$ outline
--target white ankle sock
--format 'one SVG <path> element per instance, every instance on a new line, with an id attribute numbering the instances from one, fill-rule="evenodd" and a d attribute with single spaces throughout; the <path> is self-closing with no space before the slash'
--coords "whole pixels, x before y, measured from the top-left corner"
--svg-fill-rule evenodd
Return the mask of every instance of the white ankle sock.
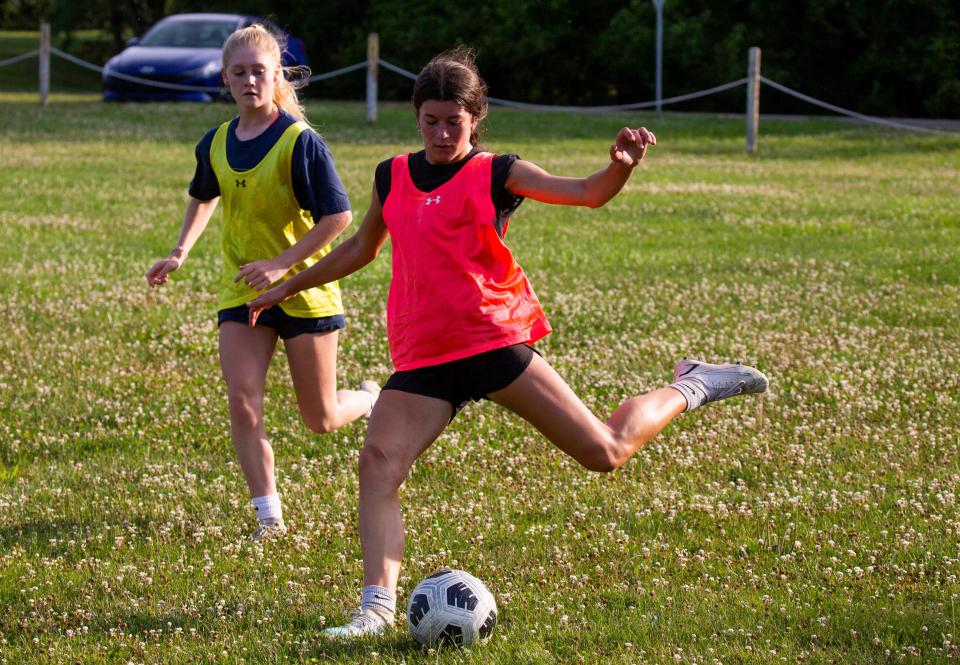
<path id="1" fill-rule="evenodd" d="M 279 523 L 283 521 L 282 514 L 282 507 L 279 495 L 275 492 L 274 494 L 258 497 L 254 497 L 252 501 L 259 523 Z"/>
<path id="2" fill-rule="evenodd" d="M 380 393 L 380 386 L 371 380 L 365 380 L 360 383 L 359 392 L 364 393 L 369 399 L 370 403 L 370 407 L 364 416 L 366 418 L 370 417 Z"/>
<path id="3" fill-rule="evenodd" d="M 361 607 L 369 607 L 387 611 L 393 616 L 396 611 L 396 597 L 395 593 L 384 587 L 375 585 L 368 585 L 363 587 L 362 596 Z"/>

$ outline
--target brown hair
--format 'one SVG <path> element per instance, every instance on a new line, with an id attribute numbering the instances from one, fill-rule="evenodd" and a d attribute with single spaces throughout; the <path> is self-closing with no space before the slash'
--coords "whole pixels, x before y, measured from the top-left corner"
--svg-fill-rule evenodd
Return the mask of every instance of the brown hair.
<path id="1" fill-rule="evenodd" d="M 233 32 L 223 45 L 222 52 L 223 69 L 226 69 L 235 50 L 242 46 L 250 46 L 269 53 L 280 65 L 283 45 L 280 39 L 260 23 Z M 306 121 L 304 106 L 299 101 L 296 89 L 304 85 L 309 73 L 307 68 L 299 66 L 297 67 L 281 67 L 282 71 L 274 88 L 273 101 L 276 106 L 285 111 L 298 120 Z M 287 74 L 295 74 L 294 80 L 287 80 Z"/>
<path id="2" fill-rule="evenodd" d="M 475 63 L 476 53 L 471 49 L 462 45 L 433 57 L 421 71 L 415 81 L 412 100 L 417 116 L 423 103 L 429 100 L 446 101 L 454 101 L 470 114 L 477 123 L 471 132 L 470 142 L 473 147 L 478 147 L 481 124 L 489 111 L 486 97 L 487 86 L 480 76 Z"/>

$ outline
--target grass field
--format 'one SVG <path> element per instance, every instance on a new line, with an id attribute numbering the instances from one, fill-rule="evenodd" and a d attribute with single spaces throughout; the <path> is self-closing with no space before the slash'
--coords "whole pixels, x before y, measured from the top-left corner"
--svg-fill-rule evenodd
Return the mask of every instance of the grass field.
<path id="1" fill-rule="evenodd" d="M 656 131 L 660 142 L 620 196 L 601 210 L 554 208 L 527 201 L 513 219 L 508 240 L 543 301 L 556 331 L 542 345 L 543 354 L 604 418 L 624 398 L 665 384 L 682 355 L 741 360 L 760 366 L 772 380 L 767 398 L 724 402 L 680 418 L 614 475 L 595 475 L 579 469 L 522 422 L 487 403 L 470 405 L 416 465 L 402 492 L 409 541 L 399 602 L 420 578 L 444 566 L 465 568 L 487 581 L 501 608 L 493 642 L 470 651 L 421 651 L 402 628 L 369 644 L 328 644 L 319 633 L 357 603 L 361 571 L 355 511 L 361 423 L 326 436 L 313 435 L 300 423 L 282 352 L 271 369 L 267 413 L 290 534 L 285 540 L 250 546 L 251 510 L 231 446 L 216 353 L 214 282 L 219 262 L 219 213 L 183 269 L 163 289 L 148 291 L 142 274 L 176 239 L 199 136 L 233 112 L 227 105 L 103 105 L 94 97 L 55 96 L 42 112 L 31 94 L 0 94 L 0 376 L 0 663 L 371 662 L 404 663 L 933 663 L 960 659 L 960 325 L 960 138 L 927 137 L 821 121 L 763 123 L 759 156 L 745 156 L 741 122 L 679 115 L 563 116 L 493 110 L 486 141 L 496 151 L 518 153 L 559 174 L 583 175 L 601 167 L 617 127 L 642 123 Z M 313 103 L 309 115 L 331 145 L 358 218 L 366 207 L 375 163 L 415 145 L 418 137 L 407 107 L 385 107 L 379 124 L 367 127 L 360 104 Z M 391 264 L 387 255 L 342 283 L 350 326 L 342 337 L 339 374 L 342 385 L 390 374 L 383 314 Z"/>

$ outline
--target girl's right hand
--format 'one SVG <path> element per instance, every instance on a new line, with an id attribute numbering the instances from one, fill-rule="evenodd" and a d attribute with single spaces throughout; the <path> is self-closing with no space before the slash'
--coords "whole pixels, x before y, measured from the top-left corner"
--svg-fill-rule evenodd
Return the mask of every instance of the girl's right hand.
<path id="1" fill-rule="evenodd" d="M 287 284 L 283 283 L 261 294 L 255 299 L 247 303 L 249 314 L 249 326 L 254 327 L 261 312 L 274 306 L 291 297 L 286 291 L 285 285 Z"/>
<path id="2" fill-rule="evenodd" d="M 182 264 L 182 258 L 176 258 L 171 256 L 155 263 L 148 271 L 146 275 L 147 283 L 151 287 L 167 283 L 169 273 L 176 271 Z"/>

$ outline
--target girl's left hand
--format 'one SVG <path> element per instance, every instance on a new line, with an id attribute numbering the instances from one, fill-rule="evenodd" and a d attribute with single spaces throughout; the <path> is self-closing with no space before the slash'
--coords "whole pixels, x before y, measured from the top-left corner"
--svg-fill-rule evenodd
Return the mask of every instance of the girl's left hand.
<path id="1" fill-rule="evenodd" d="M 279 280 L 288 272 L 288 268 L 283 266 L 274 260 L 262 260 L 242 265 L 238 273 L 234 279 L 235 283 L 242 280 L 251 288 L 258 291 L 262 291 Z"/>
<path id="2" fill-rule="evenodd" d="M 248 323 L 250 327 L 254 327 L 260 315 L 263 311 L 272 307 L 290 298 L 285 289 L 287 282 L 261 294 L 255 299 L 247 303 L 249 316 Z"/>
<path id="3" fill-rule="evenodd" d="M 643 158 L 649 145 L 656 145 L 656 136 L 644 127 L 633 129 L 625 127 L 618 132 L 615 143 L 610 148 L 610 157 L 613 162 L 621 164 L 629 168 L 635 167 Z"/>

